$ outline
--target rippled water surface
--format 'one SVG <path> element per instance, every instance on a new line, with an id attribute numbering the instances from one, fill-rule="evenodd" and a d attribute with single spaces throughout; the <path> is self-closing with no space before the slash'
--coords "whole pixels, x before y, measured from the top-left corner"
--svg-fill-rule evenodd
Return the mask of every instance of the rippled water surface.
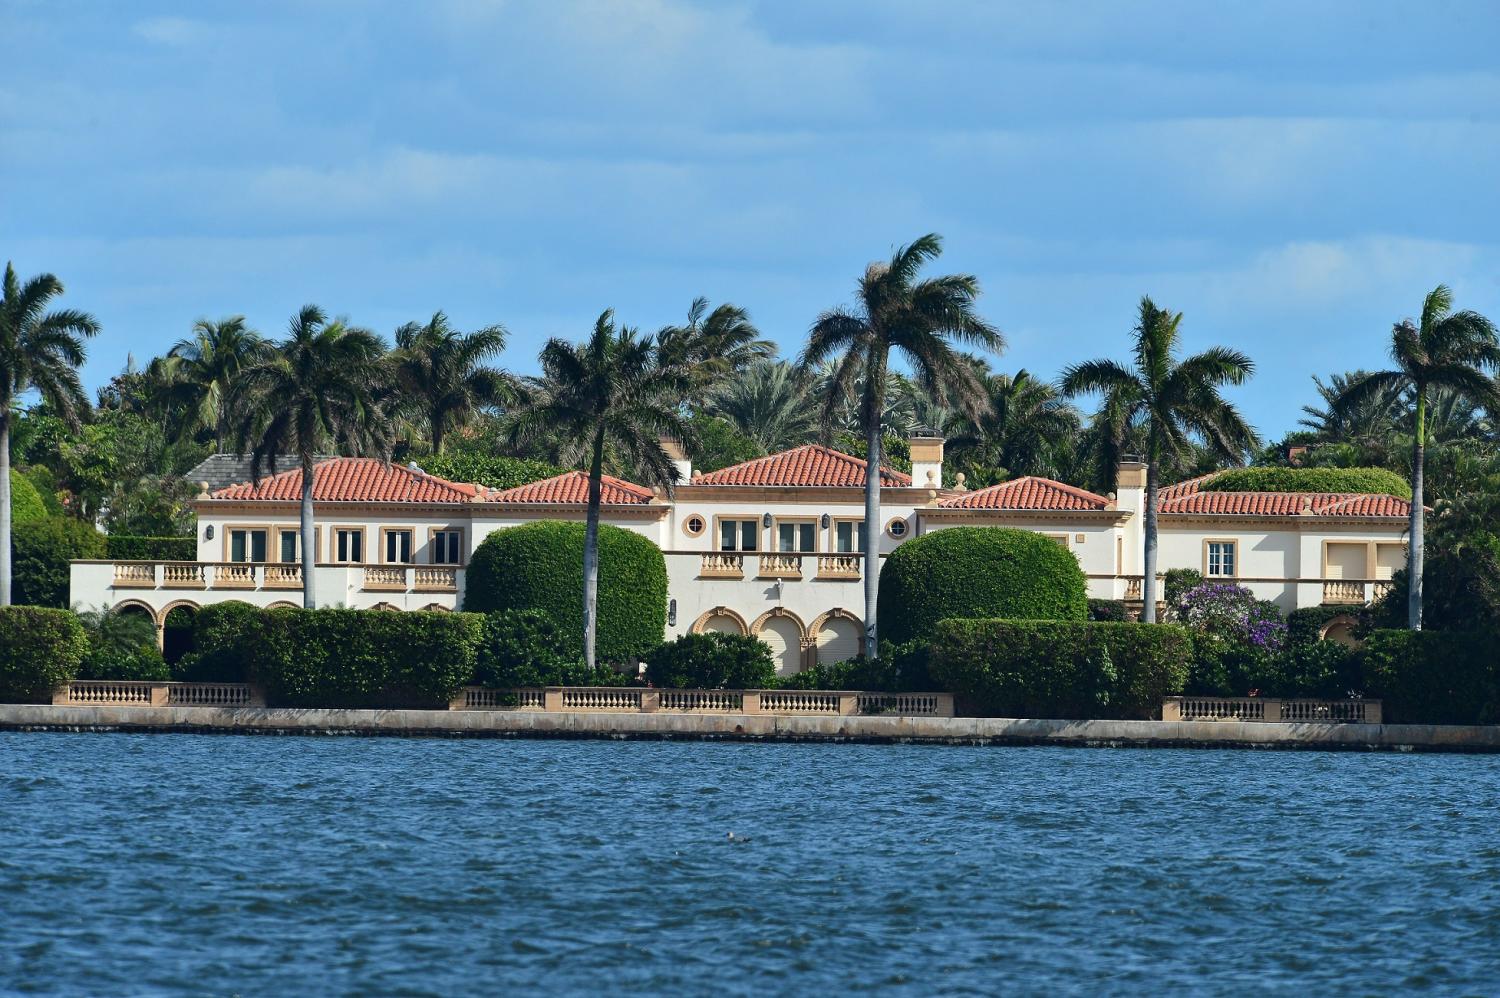
<path id="1" fill-rule="evenodd" d="M 1375 993 L 1417 989 L 1486 995 L 1500 991 L 1500 760 L 1482 757 L 1246 752 L 538 741 L 525 742 L 0 733 L 0 989 L 99 995 L 582 992 L 704 994 L 889 992 L 911 994 L 1284 991 Z"/>

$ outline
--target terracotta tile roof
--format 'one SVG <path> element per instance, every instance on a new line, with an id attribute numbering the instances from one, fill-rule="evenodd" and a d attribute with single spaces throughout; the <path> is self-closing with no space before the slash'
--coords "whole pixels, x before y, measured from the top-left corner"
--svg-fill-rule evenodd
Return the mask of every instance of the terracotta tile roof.
<path id="1" fill-rule="evenodd" d="M 1030 476 L 1009 481 L 977 491 L 948 497 L 939 502 L 939 507 L 963 509 L 1029 510 L 1104 510 L 1110 505 L 1108 498 L 1050 479 Z"/>
<path id="2" fill-rule="evenodd" d="M 478 491 L 477 486 L 453 482 L 399 465 L 372 458 L 339 457 L 319 461 L 314 467 L 313 497 L 315 501 L 451 503 L 472 501 Z M 299 467 L 264 478 L 256 485 L 247 482 L 222 488 L 210 494 L 216 499 L 268 501 L 301 501 L 302 473 Z"/>
<path id="3" fill-rule="evenodd" d="M 1301 515 L 1365 517 L 1407 517 L 1410 513 L 1410 502 L 1383 494 L 1269 492 L 1209 492 L 1200 490 L 1201 484 L 1213 476 L 1208 475 L 1158 491 L 1159 513 L 1174 513 L 1225 515 Z"/>
<path id="4" fill-rule="evenodd" d="M 866 479 L 865 461 L 821 445 L 810 444 L 712 472 L 695 475 L 691 480 L 691 485 L 810 486 L 833 487 L 864 487 Z M 910 476 L 886 467 L 881 467 L 881 487 L 911 486 Z"/>
<path id="5" fill-rule="evenodd" d="M 572 471 L 565 474 L 502 491 L 489 493 L 486 498 L 489 502 L 547 504 L 586 504 L 588 500 L 588 475 L 580 471 Z M 649 489 L 605 474 L 601 483 L 601 502 L 605 505 L 640 505 L 649 503 L 654 495 Z"/>

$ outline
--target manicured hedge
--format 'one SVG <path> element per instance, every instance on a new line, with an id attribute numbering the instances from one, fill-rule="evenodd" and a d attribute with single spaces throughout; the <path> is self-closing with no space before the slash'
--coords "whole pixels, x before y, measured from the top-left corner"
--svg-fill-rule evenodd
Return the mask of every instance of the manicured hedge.
<path id="1" fill-rule="evenodd" d="M 197 542 L 194 536 L 162 536 L 158 537 L 110 534 L 106 540 L 106 558 L 122 561 L 194 561 L 197 557 Z"/>
<path id="2" fill-rule="evenodd" d="M 983 618 L 1085 620 L 1087 615 L 1086 581 L 1075 557 L 1059 544 L 1038 533 L 1010 528 L 964 527 L 936 531 L 903 543 L 887 558 L 881 572 L 878 610 L 882 637 L 898 643 L 931 636 L 940 620 Z"/>
<path id="3" fill-rule="evenodd" d="M 1106 623 L 1065 621 L 949 620 L 940 623 L 932 645 L 931 674 L 940 687 L 957 694 L 964 710 L 987 716 L 1062 718 L 1150 718 L 1159 714 L 1162 697 L 1180 694 L 1187 679 L 1192 650 L 1192 636 L 1182 627 L 1166 624 Z"/>
<path id="4" fill-rule="evenodd" d="M 250 678 L 265 687 L 268 704 L 303 707 L 442 708 L 473 675 L 482 618 L 472 614 L 336 609 L 275 609 L 260 612 L 253 630 L 241 632 L 241 640 L 247 640 Z"/>
<path id="5" fill-rule="evenodd" d="M 453 481 L 479 484 L 498 489 L 507 489 L 556 476 L 562 473 L 563 469 L 541 461 L 478 453 L 456 453 L 451 454 L 419 456 L 414 459 L 418 466 L 430 474 Z"/>
<path id="6" fill-rule="evenodd" d="M 206 682 L 247 682 L 250 678 L 250 654 L 255 641 L 263 611 L 248 604 L 232 601 L 207 605 L 198 611 L 193 619 L 193 650 L 182 656 L 174 665 L 174 677 L 183 681 Z"/>
<path id="7" fill-rule="evenodd" d="M 571 685 L 580 686 L 621 685 L 627 680 L 624 674 L 602 667 L 590 672 L 581 658 L 570 651 L 568 640 L 554 620 L 547 614 L 532 610 L 510 610 L 485 615 L 476 654 L 476 682 L 483 686 L 507 688 Z"/>
<path id="8" fill-rule="evenodd" d="M 14 526 L 12 537 L 13 563 L 13 603 L 67 609 L 70 604 L 69 591 L 70 561 L 104 558 L 106 548 L 105 536 L 89 524 L 70 517 L 47 517 Z"/>
<path id="9" fill-rule="evenodd" d="M 571 656 L 583 657 L 583 553 L 585 526 L 582 522 L 543 521 L 493 532 L 477 547 L 466 572 L 464 610 L 481 613 L 509 610 L 536 610 L 549 616 L 558 623 Z M 666 614 L 667 580 L 664 556 L 650 540 L 622 528 L 599 525 L 599 566 L 597 658 L 600 663 L 630 663 L 645 657 L 663 641 Z"/>
<path id="10" fill-rule="evenodd" d="M 24 606 L 0 607 L 0 702 L 31 702 L 50 703 L 54 688 L 73 679 L 89 647 L 88 637 L 74 614 L 63 610 Z"/>
<path id="11" fill-rule="evenodd" d="M 1500 724 L 1500 648 L 1500 635 L 1487 633 L 1392 630 L 1372 631 L 1359 655 L 1366 697 L 1382 699 L 1386 723 L 1458 724 Z"/>
<path id="12" fill-rule="evenodd" d="M 1291 646 L 1306 645 L 1318 642 L 1323 628 L 1329 621 L 1339 617 L 1352 617 L 1360 619 L 1368 615 L 1364 607 L 1356 606 L 1313 606 L 1300 608 L 1292 611 L 1286 615 L 1287 633 L 1287 643 Z"/>
<path id="13" fill-rule="evenodd" d="M 48 515 L 48 510 L 40 493 L 29 479 L 13 468 L 9 472 L 11 491 L 11 506 L 12 524 L 16 525 L 40 519 Z"/>
<path id="14" fill-rule="evenodd" d="M 1130 614 L 1125 602 L 1117 600 L 1089 598 L 1088 603 L 1088 619 L 1097 622 L 1126 622 L 1130 620 Z"/>
<path id="15" fill-rule="evenodd" d="M 1404 499 L 1411 499 L 1410 485 L 1399 475 L 1386 469 L 1370 467 L 1350 468 L 1315 467 L 1309 468 L 1275 467 L 1251 467 L 1224 471 L 1202 483 L 1199 490 L 1210 492 L 1308 492 L 1385 494 Z"/>
<path id="16" fill-rule="evenodd" d="M 775 667 L 769 647 L 754 636 L 708 632 L 683 635 L 658 647 L 648 657 L 647 676 L 652 685 L 667 688 L 702 689 L 756 689 L 774 686 L 776 681 Z"/>

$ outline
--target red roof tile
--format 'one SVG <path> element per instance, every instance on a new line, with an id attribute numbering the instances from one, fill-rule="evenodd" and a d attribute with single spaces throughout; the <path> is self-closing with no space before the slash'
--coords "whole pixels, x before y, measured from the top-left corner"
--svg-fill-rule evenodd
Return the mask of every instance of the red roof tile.
<path id="1" fill-rule="evenodd" d="M 1228 515 L 1299 515 L 1369 517 L 1408 517 L 1410 510 L 1409 501 L 1381 494 L 1266 492 L 1209 492 L 1200 490 L 1200 485 L 1213 476 L 1208 474 L 1158 491 L 1159 511 L 1165 513 Z"/>
<path id="2" fill-rule="evenodd" d="M 451 503 L 471 501 L 478 492 L 476 486 L 453 482 L 399 465 L 372 458 L 342 458 L 324 459 L 314 466 L 313 497 L 315 501 Z M 267 501 L 300 501 L 303 486 L 301 469 L 297 468 L 264 478 L 257 484 L 243 483 L 216 490 L 211 496 L 216 499 Z"/>
<path id="3" fill-rule="evenodd" d="M 1105 510 L 1110 501 L 1102 496 L 1050 479 L 1030 476 L 1009 481 L 970 493 L 955 495 L 940 501 L 939 506 L 944 508 L 1014 510 Z"/>
<path id="4" fill-rule="evenodd" d="M 489 502 L 547 504 L 587 504 L 589 476 L 581 471 L 572 471 L 555 477 L 487 495 Z M 605 505 L 639 505 L 649 503 L 654 495 L 649 489 L 605 474 L 601 483 L 601 502 Z"/>
<path id="5" fill-rule="evenodd" d="M 695 475 L 691 480 L 691 485 L 808 486 L 831 487 L 864 487 L 866 480 L 866 462 L 860 459 L 818 444 L 810 444 L 712 472 Z M 910 476 L 886 467 L 881 467 L 881 487 L 911 486 Z"/>

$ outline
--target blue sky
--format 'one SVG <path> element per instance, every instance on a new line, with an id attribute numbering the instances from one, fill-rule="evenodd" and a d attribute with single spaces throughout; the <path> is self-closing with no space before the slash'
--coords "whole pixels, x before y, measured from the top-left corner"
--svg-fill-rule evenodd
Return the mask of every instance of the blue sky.
<path id="1" fill-rule="evenodd" d="M 1009 335 L 1010 348 L 995 366 L 1054 374 L 1066 362 L 1123 353 L 1139 295 L 1183 311 L 1188 348 L 1230 343 L 1251 353 L 1261 371 L 1236 397 L 1266 435 L 1280 435 L 1312 396 L 1311 374 L 1382 363 L 1391 322 L 1417 312 L 1423 293 L 1443 280 L 1461 304 L 1500 317 L 1500 10 L 1493 0 L 1184 2 L 688 2 L 684 0 L 177 3 L 0 1 L 0 248 L 24 275 L 50 270 L 104 324 L 84 374 L 90 386 L 185 335 L 195 317 L 241 313 L 273 335 L 301 303 L 313 301 L 382 332 L 441 308 L 465 327 L 501 321 L 513 334 L 507 364 L 528 372 L 547 336 L 581 337 L 604 306 L 647 330 L 680 318 L 695 295 L 745 305 L 762 330 L 794 354 L 816 312 L 847 300 L 864 263 L 929 230 L 946 237 L 942 268 L 980 276 L 983 312 Z"/>

